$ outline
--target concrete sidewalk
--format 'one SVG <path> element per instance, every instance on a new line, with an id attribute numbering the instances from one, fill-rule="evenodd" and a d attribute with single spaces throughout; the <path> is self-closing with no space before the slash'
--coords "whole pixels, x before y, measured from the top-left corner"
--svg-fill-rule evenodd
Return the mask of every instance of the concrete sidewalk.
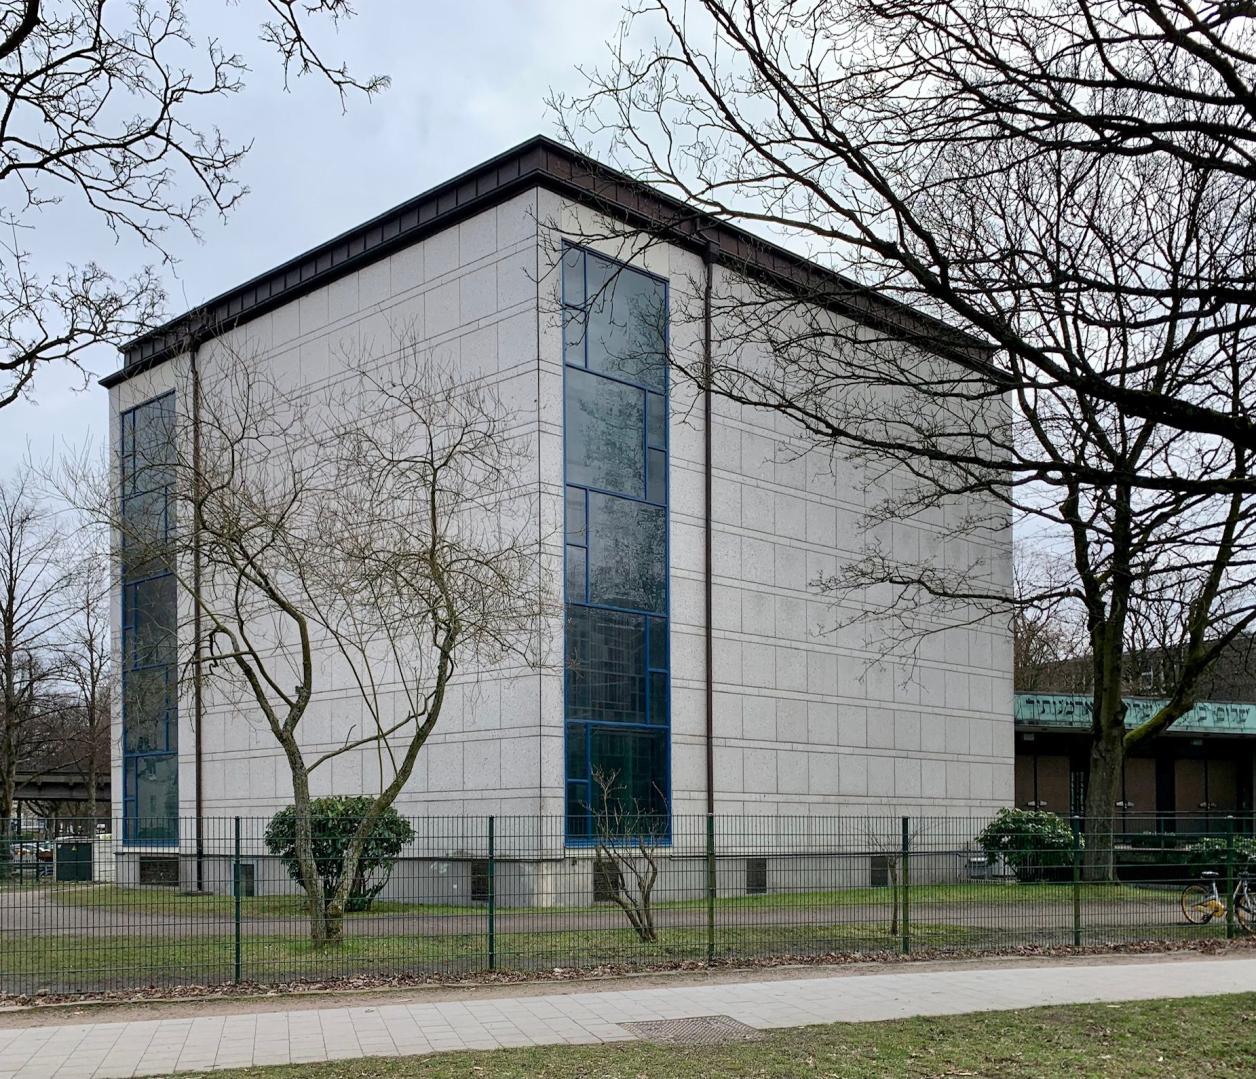
<path id="1" fill-rule="evenodd" d="M 1008 1009 L 1053 1004 L 1118 1001 L 1256 991 L 1256 957 L 1210 959 L 1152 959 L 1127 962 L 1067 961 L 1048 966 L 1005 963 L 949 969 L 914 970 L 897 967 L 878 972 L 834 971 L 825 975 L 752 981 L 714 978 L 650 988 L 476 998 L 352 1007 L 337 1007 L 0 1030 L 0 1079 L 104 1079 L 108 1077 L 166 1075 L 182 1071 L 517 1046 L 633 1040 L 634 1034 L 620 1024 L 651 1020 L 723 1015 L 759 1029 Z"/>

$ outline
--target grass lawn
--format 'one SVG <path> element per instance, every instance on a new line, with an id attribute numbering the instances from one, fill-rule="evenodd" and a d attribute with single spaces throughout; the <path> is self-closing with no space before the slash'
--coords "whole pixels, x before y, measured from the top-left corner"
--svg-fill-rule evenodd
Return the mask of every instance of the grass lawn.
<path id="1" fill-rule="evenodd" d="M 94 989 L 162 984 L 211 984 L 233 979 L 234 941 L 230 934 L 171 937 L 158 928 L 151 937 L 140 933 L 104 935 L 35 935 L 9 940 L 0 955 L 0 986 L 11 992 Z M 244 935 L 241 951 L 243 981 L 271 982 L 362 974 L 420 971 L 466 972 L 487 969 L 487 942 L 484 933 L 440 935 L 349 935 L 335 948 L 316 949 L 301 936 Z M 645 945 L 629 929 L 565 930 L 497 934 L 496 942 L 498 968 L 523 970 L 705 959 L 707 952 L 705 927 L 678 927 L 661 930 L 658 941 Z M 830 925 L 719 926 L 715 934 L 717 956 L 895 951 L 899 940 L 873 924 Z M 919 947 L 964 947 L 985 941 L 989 932 L 961 926 L 921 924 L 912 926 L 912 941 Z"/>
<path id="2" fill-rule="evenodd" d="M 816 1026 L 773 1033 L 763 1042 L 683 1049 L 633 1043 L 591 1047 L 530 1048 L 397 1059 L 382 1059 L 212 1072 L 215 1079 L 535 1079 L 913 1079 L 965 1076 L 980 1079 L 1131 1079 L 1206 1076 L 1210 1079 L 1251 1079 L 1256 1052 L 1256 993 L 1208 998 L 1046 1008 L 867 1024 Z"/>
<path id="3" fill-rule="evenodd" d="M 21 936 L 8 941 L 0 954 L 0 989 L 9 993 L 80 992 L 159 985 L 220 984 L 234 980 L 234 939 L 229 933 L 172 936 L 160 928 L 151 934 Z M 488 970 L 486 934 L 410 935 L 352 935 L 352 931 L 337 947 L 317 949 L 300 935 L 244 934 L 241 944 L 241 981 L 267 984 L 362 975 L 386 976 L 398 973 L 476 973 Z M 609 965 L 654 965 L 706 959 L 707 941 L 705 927 L 668 927 L 660 930 L 658 941 L 645 945 L 628 929 L 559 929 L 535 932 L 499 932 L 496 937 L 497 970 L 531 971 Z M 801 956 L 828 953 L 869 955 L 897 952 L 901 942 L 881 925 L 854 922 L 846 924 L 763 925 L 719 925 L 715 934 L 715 956 L 735 960 L 771 956 Z M 976 952 L 1027 943 L 1070 944 L 1070 929 L 912 922 L 911 939 L 913 949 Z M 1158 926 L 1156 938 L 1224 938 L 1225 928 L 1221 923 L 1208 926 Z M 1146 930 L 1133 925 L 1088 931 L 1085 943 L 1146 938 Z"/>
<path id="4" fill-rule="evenodd" d="M 65 885 L 54 890 L 56 902 L 73 908 L 148 912 L 184 916 L 200 914 L 232 917 L 235 901 L 228 895 L 187 895 L 165 887 L 140 888 L 99 885 Z M 983 904 L 1072 904 L 1072 884 L 1019 884 L 1011 882 L 977 882 L 962 884 L 914 885 L 911 889 L 911 903 L 957 907 Z M 717 908 L 723 910 L 758 910 L 889 905 L 892 895 L 888 888 L 864 887 L 817 891 L 777 892 L 770 894 L 717 898 Z M 1119 884 L 1084 884 L 1080 890 L 1083 903 L 1130 901 L 1177 905 L 1180 889 L 1148 889 Z M 466 915 L 484 911 L 484 904 L 425 904 L 378 900 L 373 905 L 370 914 Z M 241 912 L 247 917 L 301 917 L 305 898 L 295 895 L 277 895 L 243 899 Z M 497 907 L 501 913 L 587 913 L 612 909 L 604 903 L 595 907 Z M 705 907 L 705 899 L 671 900 L 656 895 L 656 909 L 699 909 Z"/>
<path id="5" fill-rule="evenodd" d="M 168 888 L 70 885 L 48 890 L 46 902 L 63 907 L 62 926 L 72 932 L 14 934 L 0 953 L 0 988 L 8 992 L 79 991 L 159 985 L 224 983 L 234 979 L 233 900 L 227 896 L 187 896 Z M 342 945 L 317 951 L 306 939 L 302 896 L 270 896 L 243 900 L 241 980 L 268 983 L 362 975 L 439 972 L 472 973 L 488 969 L 487 917 L 483 906 L 437 906 L 378 902 L 368 914 L 348 916 Z M 656 903 L 677 925 L 662 921 L 658 942 L 641 944 L 612 905 L 546 909 L 502 908 L 497 922 L 496 957 L 498 970 L 521 970 L 702 960 L 708 955 L 703 901 Z M 897 951 L 900 941 L 888 933 L 892 892 L 882 887 L 730 897 L 718 901 L 715 952 L 718 958 Z M 980 882 L 912 887 L 911 939 L 914 949 L 982 950 L 1031 943 L 1072 943 L 1072 885 Z M 1090 884 L 1082 886 L 1083 943 L 1224 936 L 1224 922 L 1198 927 L 1181 924 L 1177 891 Z M 97 911 L 127 913 L 130 920 L 93 927 Z M 373 915 L 429 916 L 427 923 L 368 919 Z M 517 922 L 510 916 L 545 915 Z"/>
<path id="6" fill-rule="evenodd" d="M 910 890 L 911 903 L 957 907 L 990 904 L 1071 904 L 1073 900 L 1072 884 L 999 882 L 912 885 Z M 892 902 L 889 888 L 864 887 L 826 891 L 790 892 L 730 897 L 717 900 L 717 906 L 726 909 L 761 909 L 807 907 L 830 905 L 841 907 L 883 905 Z M 1082 884 L 1079 889 L 1083 903 L 1126 901 L 1177 903 L 1180 890 L 1153 890 L 1121 884 Z M 659 908 L 701 907 L 705 900 L 658 903 Z"/>
<path id="7" fill-rule="evenodd" d="M 181 893 L 170 887 L 125 887 L 106 884 L 72 884 L 57 889 L 53 894 L 59 904 L 80 909 L 96 909 L 168 914 L 177 916 L 214 915 L 230 919 L 234 913 L 234 899 L 230 895 L 196 894 Z M 246 917 L 300 918 L 304 916 L 305 900 L 301 895 L 270 895 L 242 899 L 242 914 Z M 383 900 L 376 900 L 369 914 L 421 913 L 426 914 L 474 914 L 478 908 L 470 905 L 413 904 Z M 360 914 L 350 911 L 345 917 L 354 918 Z"/>

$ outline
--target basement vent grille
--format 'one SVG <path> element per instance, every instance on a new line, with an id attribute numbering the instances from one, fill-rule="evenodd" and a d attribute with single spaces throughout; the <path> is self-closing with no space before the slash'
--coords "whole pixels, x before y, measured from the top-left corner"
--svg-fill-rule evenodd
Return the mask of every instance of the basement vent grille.
<path id="1" fill-rule="evenodd" d="M 873 854 L 870 860 L 870 886 L 875 887 L 886 887 L 890 884 L 889 857 L 883 854 Z"/>
<path id="2" fill-rule="evenodd" d="M 155 856 L 140 856 L 138 860 L 138 878 L 140 884 L 151 885 L 177 886 L 179 882 L 179 870 L 178 857 L 174 855 L 157 855 Z"/>
<path id="3" fill-rule="evenodd" d="M 256 882 L 255 865 L 251 863 L 241 863 L 236 868 L 236 893 L 241 898 L 252 898 L 256 896 Z"/>
<path id="4" fill-rule="evenodd" d="M 487 902 L 489 898 L 489 864 L 487 859 L 477 859 L 470 862 L 470 897 L 473 902 Z"/>
<path id="5" fill-rule="evenodd" d="M 749 858 L 746 862 L 745 893 L 749 895 L 767 893 L 767 858 Z"/>
<path id="6" fill-rule="evenodd" d="M 618 866 L 606 859 L 599 858 L 592 863 L 593 881 L 593 902 L 612 902 L 623 886 L 622 874 Z"/>
<path id="7" fill-rule="evenodd" d="M 731 1041 L 756 1041 L 766 1037 L 763 1032 L 726 1016 L 719 1015 L 681 1019 L 634 1022 L 626 1022 L 619 1025 L 644 1040 L 664 1045 L 721 1045 Z"/>

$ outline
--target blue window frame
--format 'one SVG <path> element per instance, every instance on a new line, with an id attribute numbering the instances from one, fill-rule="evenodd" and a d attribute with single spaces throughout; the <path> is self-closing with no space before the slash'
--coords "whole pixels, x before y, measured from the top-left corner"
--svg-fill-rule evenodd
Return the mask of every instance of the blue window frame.
<path id="1" fill-rule="evenodd" d="M 663 280 L 570 244 L 563 252 L 565 511 L 565 743 L 567 840 L 572 843 L 592 842 L 603 796 L 595 775 L 614 776 L 610 791 L 621 820 L 652 819 L 651 831 L 665 840 L 670 837 L 670 684 L 667 513 L 667 286 Z"/>
<path id="2" fill-rule="evenodd" d="M 122 674 L 123 842 L 168 845 L 178 842 L 177 593 L 173 562 L 174 395 L 170 392 L 121 414 L 120 476 L 121 536 L 121 648 Z"/>

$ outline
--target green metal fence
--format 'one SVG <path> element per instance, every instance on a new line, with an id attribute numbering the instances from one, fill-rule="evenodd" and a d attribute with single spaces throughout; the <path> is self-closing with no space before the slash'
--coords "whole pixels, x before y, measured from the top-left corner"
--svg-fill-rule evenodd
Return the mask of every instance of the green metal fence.
<path id="1" fill-rule="evenodd" d="M 8 994 L 59 993 L 194 984 L 314 982 L 339 978 L 525 971 L 901 953 L 980 953 L 1036 946 L 1078 946 L 1239 936 L 1256 926 L 1256 897 L 1244 892 L 1253 845 L 1251 819 L 1158 822 L 1155 828 L 1115 835 L 1109 873 L 1079 822 L 991 833 L 990 820 L 952 817 L 678 817 L 636 841 L 623 837 L 579 847 L 568 846 L 561 817 L 419 817 L 374 900 L 346 914 L 339 943 L 314 943 L 305 892 L 265 843 L 266 818 L 182 820 L 179 848 L 121 842 L 119 833 L 67 820 L 13 839 L 0 884 L 0 990 Z"/>

